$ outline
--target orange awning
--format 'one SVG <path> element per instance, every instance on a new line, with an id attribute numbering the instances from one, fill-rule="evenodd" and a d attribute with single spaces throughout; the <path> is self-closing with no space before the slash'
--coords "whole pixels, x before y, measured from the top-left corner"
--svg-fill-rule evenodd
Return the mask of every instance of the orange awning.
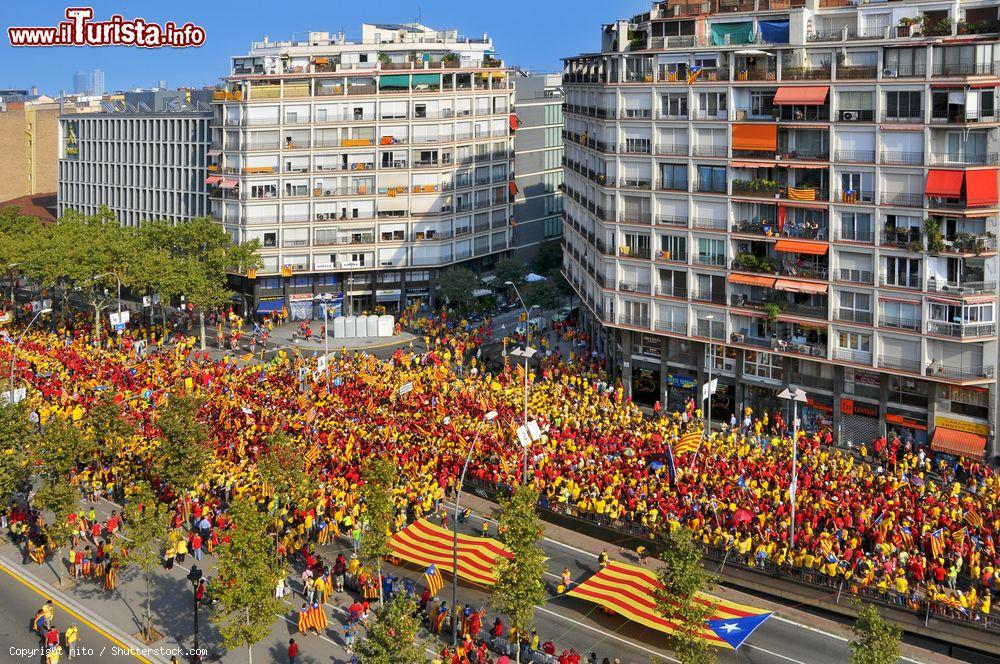
<path id="1" fill-rule="evenodd" d="M 205 179 L 205 183 L 209 185 L 217 185 L 224 179 L 220 176 L 213 175 L 209 176 Z"/>
<path id="2" fill-rule="evenodd" d="M 965 179 L 965 171 L 941 170 L 931 169 L 928 174 L 925 186 L 925 195 L 930 196 L 936 196 L 948 198 L 960 198 L 962 194 L 962 190 Z"/>
<path id="3" fill-rule="evenodd" d="M 787 292 L 814 294 L 825 294 L 828 290 L 828 284 L 805 282 L 781 279 L 777 279 L 774 286 L 775 289 Z"/>
<path id="4" fill-rule="evenodd" d="M 983 169 L 981 170 L 971 170 L 966 172 L 966 188 L 968 205 L 987 205 L 996 206 L 998 202 L 998 169 Z"/>
<path id="5" fill-rule="evenodd" d="M 779 240 L 775 246 L 776 251 L 814 255 L 826 255 L 830 246 L 824 243 L 784 240 Z"/>
<path id="6" fill-rule="evenodd" d="M 739 284 L 769 288 L 773 287 L 776 279 L 772 277 L 762 276 L 754 276 L 734 273 L 729 275 L 728 282 L 735 284 Z"/>
<path id="7" fill-rule="evenodd" d="M 508 185 L 509 189 L 510 196 L 516 196 L 519 190 L 515 182 L 511 180 Z"/>
<path id="8" fill-rule="evenodd" d="M 730 167 L 735 168 L 765 168 L 774 166 L 776 162 L 763 160 L 760 162 L 744 162 L 734 161 L 730 162 Z"/>
<path id="9" fill-rule="evenodd" d="M 826 101 L 829 91 L 829 86 L 790 86 L 788 87 L 782 87 L 777 90 L 772 103 L 775 105 L 822 105 Z"/>
<path id="10" fill-rule="evenodd" d="M 775 152 L 777 148 L 777 124 L 760 124 L 732 124 L 732 146 L 734 150 L 768 151 Z"/>
<path id="11" fill-rule="evenodd" d="M 220 181 L 219 187 L 225 189 L 232 189 L 238 186 L 238 180 L 229 178 L 225 178 Z"/>
<path id="12" fill-rule="evenodd" d="M 314 60 L 314 64 L 320 64 L 324 65 L 329 64 L 329 58 L 327 57 L 316 57 Z"/>
<path id="13" fill-rule="evenodd" d="M 938 426 L 935 430 L 930 450 L 975 459 L 979 459 L 983 457 L 987 440 L 985 436 L 977 434 L 950 429 Z"/>
<path id="14" fill-rule="evenodd" d="M 509 125 L 511 130 L 515 130 L 519 128 L 520 124 L 521 124 L 519 118 L 514 114 L 509 114 Z"/>

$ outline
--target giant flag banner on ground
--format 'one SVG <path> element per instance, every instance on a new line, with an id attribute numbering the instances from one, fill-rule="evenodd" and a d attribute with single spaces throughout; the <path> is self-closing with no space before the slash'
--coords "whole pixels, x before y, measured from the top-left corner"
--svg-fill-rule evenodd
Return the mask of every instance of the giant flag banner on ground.
<path id="1" fill-rule="evenodd" d="M 424 518 L 413 523 L 403 530 L 394 534 L 389 543 L 392 554 L 403 560 L 425 566 L 433 566 L 440 571 L 454 572 L 452 531 L 433 524 Z M 513 557 L 496 539 L 458 534 L 458 573 L 459 577 L 487 586 L 493 586 L 496 581 L 495 573 L 499 559 Z"/>

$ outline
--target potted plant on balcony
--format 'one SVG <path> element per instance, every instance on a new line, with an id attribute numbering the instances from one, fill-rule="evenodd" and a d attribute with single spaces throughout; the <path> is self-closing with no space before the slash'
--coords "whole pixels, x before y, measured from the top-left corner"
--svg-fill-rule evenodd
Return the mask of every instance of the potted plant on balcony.
<path id="1" fill-rule="evenodd" d="M 752 254 L 744 252 L 745 253 L 738 253 L 734 260 L 734 267 L 739 270 L 748 271 L 758 271 L 758 258 Z"/>
<path id="2" fill-rule="evenodd" d="M 913 26 L 919 24 L 919 18 L 903 16 L 899 20 L 897 31 L 897 36 L 902 37 L 913 36 Z"/>
<path id="3" fill-rule="evenodd" d="M 389 55 L 381 51 L 378 55 L 378 60 L 380 64 L 384 66 L 390 64 L 391 60 Z"/>
<path id="4" fill-rule="evenodd" d="M 927 238 L 927 251 L 932 254 L 937 254 L 945 249 L 944 241 L 940 229 L 940 225 L 937 219 L 931 218 L 927 218 L 924 223 L 924 231 Z"/>
<path id="5" fill-rule="evenodd" d="M 769 302 L 764 305 L 763 309 L 767 316 L 768 322 L 773 325 L 777 320 L 778 317 L 782 312 L 781 306 L 775 302 Z"/>
<path id="6" fill-rule="evenodd" d="M 460 60 L 460 56 L 454 52 L 448 52 L 442 57 L 442 61 L 445 67 L 457 67 Z"/>

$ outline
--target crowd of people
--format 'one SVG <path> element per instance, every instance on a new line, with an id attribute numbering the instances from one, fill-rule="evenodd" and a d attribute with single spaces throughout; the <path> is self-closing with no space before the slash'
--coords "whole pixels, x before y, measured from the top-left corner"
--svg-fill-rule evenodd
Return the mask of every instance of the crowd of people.
<path id="1" fill-rule="evenodd" d="M 216 456 L 189 499 L 209 520 L 224 518 L 226 504 L 236 495 L 252 495 L 275 514 L 281 549 L 287 556 L 307 551 L 323 537 L 355 536 L 364 517 L 359 495 L 365 460 L 377 455 L 394 457 L 404 479 L 393 491 L 399 529 L 414 519 L 434 514 L 440 501 L 455 489 L 469 442 L 479 432 L 481 445 L 468 471 L 473 480 L 504 487 L 520 482 L 520 447 L 513 432 L 522 418 L 524 376 L 519 365 L 492 372 L 469 352 L 491 336 L 489 321 L 474 325 L 439 316 L 408 321 L 424 333 L 427 351 L 416 354 L 399 349 L 386 361 L 368 354 L 339 352 L 329 360 L 331 382 L 305 357 L 278 351 L 267 364 L 238 363 L 232 356 L 217 361 L 194 348 L 194 340 L 168 345 L 168 333 L 137 329 L 93 344 L 87 320 L 26 333 L 18 348 L 15 363 L 18 380 L 30 384 L 28 402 L 43 427 L 54 416 L 77 422 L 108 392 L 136 425 L 136 434 L 117 447 L 118 455 L 83 471 L 80 482 L 89 494 L 122 501 L 134 480 L 145 477 L 158 454 L 156 417 L 172 394 L 191 393 L 204 397 L 199 415 L 210 428 Z M 676 444 L 685 433 L 700 428 L 700 413 L 692 404 L 685 411 L 646 417 L 604 373 L 602 359 L 593 354 L 555 350 L 531 374 L 529 411 L 544 433 L 529 449 L 530 480 L 540 490 L 544 507 L 603 518 L 613 525 L 643 525 L 651 535 L 686 525 L 703 544 L 727 550 L 751 564 L 789 566 L 844 580 L 848 589 L 886 589 L 906 605 L 930 596 L 970 621 L 987 619 L 1000 584 L 1000 475 L 984 464 L 963 459 L 952 465 L 896 440 L 879 440 L 857 453 L 836 447 L 828 431 L 811 432 L 800 436 L 795 547 L 789 545 L 791 436 L 780 413 L 745 411 L 744 419 L 711 434 L 693 450 L 683 451 Z M 265 490 L 256 465 L 277 430 L 297 441 L 312 482 L 310 494 L 295 505 Z M 0 362 L 9 363 L 12 343 L 0 343 Z M 499 415 L 489 424 L 483 417 L 494 409 Z"/>

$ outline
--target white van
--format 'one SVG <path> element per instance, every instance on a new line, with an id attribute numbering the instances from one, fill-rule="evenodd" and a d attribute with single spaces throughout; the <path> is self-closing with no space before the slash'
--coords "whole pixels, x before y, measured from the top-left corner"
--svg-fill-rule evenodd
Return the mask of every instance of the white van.
<path id="1" fill-rule="evenodd" d="M 545 326 L 545 321 L 543 317 L 534 317 L 528 320 L 528 328 L 533 335 Z M 519 335 L 525 335 L 525 324 L 523 321 L 519 321 L 516 326 L 516 333 Z"/>

